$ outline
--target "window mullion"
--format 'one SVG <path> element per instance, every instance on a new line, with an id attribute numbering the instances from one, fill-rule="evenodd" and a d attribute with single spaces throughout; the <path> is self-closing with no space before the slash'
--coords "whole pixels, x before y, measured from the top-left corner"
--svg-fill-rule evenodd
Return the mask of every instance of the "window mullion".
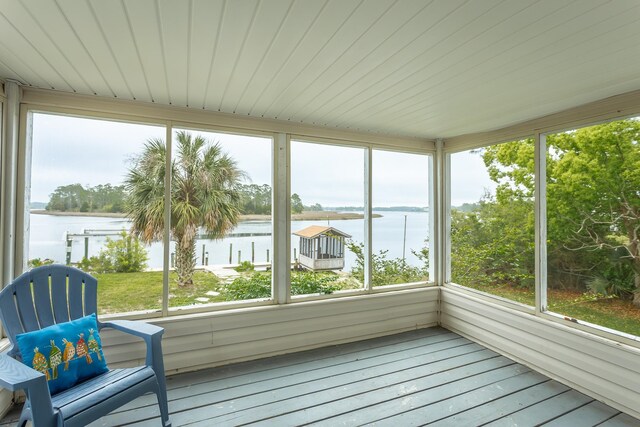
<path id="1" fill-rule="evenodd" d="M 370 147 L 365 149 L 364 156 L 364 220 L 365 224 L 364 235 L 364 287 L 366 291 L 370 291 L 373 287 L 372 268 L 372 165 L 373 161 L 372 156 L 372 150 Z"/>
<path id="2" fill-rule="evenodd" d="M 534 134 L 535 150 L 535 202 L 534 206 L 535 212 L 535 305 L 536 315 L 547 310 L 547 243 L 546 192 L 546 135 L 538 133 Z"/>
<path id="3" fill-rule="evenodd" d="M 278 304 L 288 303 L 291 299 L 290 285 L 291 269 L 291 227 L 290 218 L 291 214 L 290 175 L 290 139 L 288 134 L 280 133 L 275 136 L 274 148 L 275 152 L 273 162 L 273 199 L 272 203 L 273 233 L 273 249 L 274 255 L 272 263 L 272 298 Z"/>
<path id="4" fill-rule="evenodd" d="M 429 199 L 429 269 L 430 281 L 437 285 L 443 285 L 443 273 L 445 269 L 445 247 L 443 243 L 448 232 L 444 227 L 445 223 L 443 219 L 445 216 L 447 207 L 445 202 L 446 198 L 444 194 L 446 190 L 446 184 L 443 173 L 443 169 L 444 155 L 442 149 L 444 144 L 440 139 L 436 141 L 436 151 L 435 155 L 430 157 L 429 166 L 430 170 Z"/>
<path id="5" fill-rule="evenodd" d="M 169 304 L 169 278 L 170 256 L 170 240 L 171 218 L 171 177 L 172 147 L 172 135 L 173 131 L 172 122 L 166 123 L 166 146 L 167 154 L 165 157 L 165 175 L 164 214 L 163 256 L 163 273 L 162 308 L 162 315 L 167 317 Z"/>

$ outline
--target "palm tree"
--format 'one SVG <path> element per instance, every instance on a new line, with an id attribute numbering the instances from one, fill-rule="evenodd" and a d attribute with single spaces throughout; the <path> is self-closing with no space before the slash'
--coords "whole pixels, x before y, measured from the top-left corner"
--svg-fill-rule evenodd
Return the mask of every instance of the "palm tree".
<path id="1" fill-rule="evenodd" d="M 237 225 L 242 198 L 240 190 L 241 182 L 246 176 L 244 172 L 238 169 L 235 161 L 221 150 L 219 144 L 212 144 L 199 135 L 194 138 L 189 133 L 182 131 L 177 133 L 175 146 L 177 154 L 171 163 L 171 222 L 170 227 L 171 239 L 176 242 L 176 253 L 175 266 L 180 286 L 191 285 L 195 264 L 195 241 L 198 230 L 201 226 L 212 238 L 220 239 Z M 146 243 L 162 240 L 164 231 L 164 208 L 165 174 L 167 150 L 165 142 L 161 139 L 149 139 L 145 145 L 142 153 L 137 157 L 125 180 L 125 185 L 128 194 L 126 211 L 132 222 L 131 232 Z"/>

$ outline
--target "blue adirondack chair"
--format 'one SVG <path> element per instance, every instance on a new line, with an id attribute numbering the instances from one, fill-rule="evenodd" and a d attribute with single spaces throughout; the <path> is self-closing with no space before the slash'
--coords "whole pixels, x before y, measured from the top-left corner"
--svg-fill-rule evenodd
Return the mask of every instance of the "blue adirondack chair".
<path id="1" fill-rule="evenodd" d="M 170 427 L 161 343 L 163 328 L 142 322 L 119 320 L 98 323 L 98 328 L 113 328 L 142 338 L 146 343 L 146 366 L 112 370 L 51 396 L 45 375 L 20 362 L 21 358 L 16 341 L 16 334 L 38 330 L 47 326 L 72 320 L 97 312 L 97 282 L 95 278 L 75 268 L 61 265 L 49 265 L 36 268 L 21 275 L 0 292 L 0 318 L 12 345 L 8 352 L 0 355 L 0 386 L 12 391 L 25 390 L 26 400 L 18 425 L 23 426 L 30 419 L 36 427 L 63 426 L 84 426 L 143 394 L 152 392 L 157 395 L 163 426 Z"/>

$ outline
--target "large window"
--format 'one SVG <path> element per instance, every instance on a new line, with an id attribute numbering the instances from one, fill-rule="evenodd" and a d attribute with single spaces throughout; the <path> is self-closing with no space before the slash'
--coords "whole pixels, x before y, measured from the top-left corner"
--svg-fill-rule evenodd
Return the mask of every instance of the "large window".
<path id="1" fill-rule="evenodd" d="M 535 270 L 534 213 L 534 145 L 532 140 L 522 140 L 490 146 L 484 148 L 451 154 L 451 282 L 532 306 L 535 302 L 534 277 Z"/>
<path id="2" fill-rule="evenodd" d="M 372 188 L 373 226 L 372 283 L 374 287 L 425 281 L 429 280 L 429 257 L 430 253 L 429 224 L 429 186 L 430 178 L 429 157 L 425 155 L 373 150 Z"/>
<path id="3" fill-rule="evenodd" d="M 271 298 L 272 232 L 271 212 L 272 204 L 272 166 L 272 138 L 179 129 L 175 129 L 173 141 L 174 161 L 176 165 L 176 179 L 172 187 L 172 209 L 175 225 L 172 229 L 171 256 L 171 265 L 177 274 L 182 256 L 186 256 L 186 261 L 194 259 L 191 265 L 195 268 L 192 283 L 181 283 L 178 277 L 170 286 L 169 306 L 174 307 L 230 301 Z M 202 215 L 182 232 L 179 216 L 189 217 L 188 206 L 197 207 L 203 212 L 210 212 Z M 188 160 L 197 146 L 201 156 L 196 166 L 190 171 Z M 192 296 L 179 298 L 174 290 L 191 287 Z M 181 246 L 187 247 L 190 251 L 180 251 Z M 195 196 L 197 203 L 189 203 Z"/>
<path id="4" fill-rule="evenodd" d="M 162 309 L 162 288 L 163 246 L 162 241 L 146 244 L 129 234 L 131 223 L 127 217 L 125 202 L 125 182 L 134 158 L 141 153 L 147 140 L 164 138 L 165 130 L 161 127 L 38 113 L 32 115 L 32 156 L 30 166 L 30 198 L 27 202 L 30 209 L 27 252 L 29 267 L 50 263 L 57 263 L 75 265 L 94 274 L 99 279 L 98 300 L 100 313 L 112 313 Z"/>
<path id="5" fill-rule="evenodd" d="M 640 336 L 640 143 L 640 120 L 628 119 L 546 136 L 547 152 L 547 230 L 548 310 L 562 315 L 567 320 L 582 321 Z"/>
<path id="6" fill-rule="evenodd" d="M 29 268 L 49 263 L 74 265 L 93 274 L 99 281 L 99 307 L 102 314 L 142 311 L 160 311 L 163 306 L 163 294 L 169 295 L 165 306 L 177 309 L 224 301 L 271 298 L 272 231 L 271 222 L 271 139 L 257 137 L 176 129 L 172 138 L 171 153 L 165 139 L 167 130 L 163 127 L 36 113 L 32 117 L 32 153 L 30 166 L 30 215 L 27 250 Z M 169 251 L 166 265 L 163 241 L 165 237 L 166 166 L 168 156 L 171 160 Z M 167 282 L 163 276 L 169 270 Z"/>
<path id="7" fill-rule="evenodd" d="M 168 127 L 35 112 L 28 115 L 32 131 L 26 166 L 26 203 L 30 212 L 26 228 L 26 268 L 53 263 L 77 266 L 99 279 L 99 314 L 139 312 L 170 313 L 222 303 L 243 301 L 270 302 L 273 288 L 272 272 L 275 262 L 291 270 L 291 296 L 344 295 L 377 287 L 427 282 L 430 278 L 430 155 L 377 150 L 367 147 L 300 141 L 290 141 L 291 225 L 291 258 L 275 259 L 273 234 L 283 232 L 275 229 L 272 222 L 274 145 L 271 137 L 214 132 L 195 128 L 172 128 L 170 144 L 166 140 Z M 373 206 L 371 224 L 367 224 L 366 206 Z"/>
<path id="8" fill-rule="evenodd" d="M 364 211 L 364 171 L 365 149 L 359 148 L 292 141 L 291 146 L 291 242 L 293 271 L 291 275 L 291 295 L 330 294 L 346 290 L 362 289 L 364 277 Z"/>

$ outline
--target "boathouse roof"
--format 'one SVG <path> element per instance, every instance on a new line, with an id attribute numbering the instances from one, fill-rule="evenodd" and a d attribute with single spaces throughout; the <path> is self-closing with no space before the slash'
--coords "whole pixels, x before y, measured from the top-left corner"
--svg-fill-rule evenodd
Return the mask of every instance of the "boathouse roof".
<path id="1" fill-rule="evenodd" d="M 309 238 L 313 238 L 318 236 L 322 234 L 328 234 L 328 233 L 348 238 L 352 237 L 350 235 L 330 226 L 324 226 L 312 225 L 305 228 L 295 232 L 292 234 L 302 237 Z"/>

